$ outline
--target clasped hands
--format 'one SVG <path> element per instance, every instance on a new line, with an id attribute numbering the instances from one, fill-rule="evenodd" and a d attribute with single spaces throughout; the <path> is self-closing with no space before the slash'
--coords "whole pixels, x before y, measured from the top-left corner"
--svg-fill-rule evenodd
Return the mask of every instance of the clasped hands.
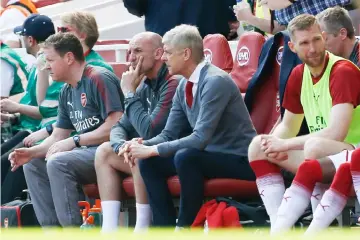
<path id="1" fill-rule="evenodd" d="M 120 149 L 118 153 L 118 156 L 123 156 L 124 158 L 124 162 L 129 164 L 131 166 L 129 167 L 134 167 L 136 163 L 137 163 L 139 159 L 144 159 L 155 156 L 158 156 L 157 146 L 147 146 L 143 145 L 143 139 L 141 138 L 135 138 L 130 141 L 126 141 Z"/>
<path id="2" fill-rule="evenodd" d="M 282 139 L 272 135 L 261 135 L 260 149 L 263 151 L 266 156 L 270 161 L 275 162 L 283 161 L 288 159 L 288 155 L 287 153 L 288 149 L 288 145 L 285 139 Z"/>

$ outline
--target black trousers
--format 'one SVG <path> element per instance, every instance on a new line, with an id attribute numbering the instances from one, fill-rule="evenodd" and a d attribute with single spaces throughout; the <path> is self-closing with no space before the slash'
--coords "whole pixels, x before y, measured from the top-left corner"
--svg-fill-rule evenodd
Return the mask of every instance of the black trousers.
<path id="1" fill-rule="evenodd" d="M 190 226 L 193 222 L 203 202 L 204 190 L 204 179 L 221 178 L 227 178 L 247 180 L 255 180 L 255 176 L 249 164 L 247 157 L 220 153 L 213 153 L 191 149 L 183 149 L 176 152 L 175 156 L 166 158 L 160 157 L 153 157 L 139 161 L 139 168 L 145 184 L 153 214 L 153 226 L 165 227 L 175 226 L 176 222 L 176 212 L 173 204 L 172 197 L 168 189 L 167 182 L 167 178 L 171 176 L 178 175 L 181 186 L 180 207 L 177 226 L 182 227 Z"/>
<path id="2" fill-rule="evenodd" d="M 1 146 L 1 204 L 3 204 L 11 201 L 15 198 L 21 196 L 22 190 L 26 189 L 27 187 L 22 167 L 18 168 L 15 172 L 11 172 L 10 162 L 8 159 L 9 155 L 14 149 L 24 147 L 22 141 L 25 137 L 29 135 L 29 132 L 25 131 L 20 131 L 12 138 L 3 144 Z"/>
<path id="3" fill-rule="evenodd" d="M 2 144 L 1 145 L 1 155 L 3 155 L 10 151 L 11 150 L 17 145 L 23 141 L 23 139 L 27 137 L 30 133 L 27 131 L 19 131 L 10 139 Z"/>

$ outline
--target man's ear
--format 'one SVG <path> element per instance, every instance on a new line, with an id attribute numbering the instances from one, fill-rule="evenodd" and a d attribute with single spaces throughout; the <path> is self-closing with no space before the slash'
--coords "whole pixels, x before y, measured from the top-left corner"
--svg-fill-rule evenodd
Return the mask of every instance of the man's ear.
<path id="1" fill-rule="evenodd" d="M 185 48 L 184 51 L 184 60 L 186 61 L 190 59 L 192 54 L 192 53 L 191 49 L 187 48 Z"/>
<path id="2" fill-rule="evenodd" d="M 67 64 L 70 65 L 74 63 L 75 61 L 75 57 L 73 53 L 71 52 L 67 52 L 64 56 L 64 58 Z"/>
<path id="3" fill-rule="evenodd" d="M 288 44 L 289 47 L 292 52 L 296 54 L 295 45 L 292 41 L 289 41 Z"/>
<path id="4" fill-rule="evenodd" d="M 28 39 L 29 45 L 32 47 L 36 45 L 37 43 L 36 39 L 31 36 L 29 36 Z"/>
<path id="5" fill-rule="evenodd" d="M 88 36 L 84 33 L 79 33 L 79 35 L 80 41 L 85 43 L 85 41 L 87 37 Z"/>
<path id="6" fill-rule="evenodd" d="M 341 35 L 341 40 L 345 40 L 347 37 L 348 32 L 347 31 L 345 28 L 341 28 L 339 32 L 340 37 Z"/>
<path id="7" fill-rule="evenodd" d="M 164 51 L 163 48 L 157 48 L 155 51 L 155 58 L 156 60 L 160 60 L 162 56 Z"/>

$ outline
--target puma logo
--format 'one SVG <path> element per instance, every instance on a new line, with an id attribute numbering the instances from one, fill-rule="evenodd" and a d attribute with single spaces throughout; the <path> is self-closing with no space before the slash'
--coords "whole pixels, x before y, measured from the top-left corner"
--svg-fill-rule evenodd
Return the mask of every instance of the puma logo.
<path id="1" fill-rule="evenodd" d="M 70 103 L 68 100 L 67 104 L 71 106 L 73 109 L 73 103 Z"/>
<path id="2" fill-rule="evenodd" d="M 283 197 L 283 198 L 287 203 L 289 198 L 290 200 L 291 196 L 286 196 L 288 197 Z"/>
<path id="3" fill-rule="evenodd" d="M 311 196 L 318 200 L 320 199 L 321 194 L 315 194 L 317 195 L 313 195 Z"/>
<path id="4" fill-rule="evenodd" d="M 323 209 L 324 213 L 325 212 L 325 208 L 329 208 L 331 206 L 327 205 L 322 205 L 320 202 L 319 204 Z"/>
<path id="5" fill-rule="evenodd" d="M 317 102 L 320 96 L 319 94 L 315 95 L 314 93 L 314 97 Z"/>

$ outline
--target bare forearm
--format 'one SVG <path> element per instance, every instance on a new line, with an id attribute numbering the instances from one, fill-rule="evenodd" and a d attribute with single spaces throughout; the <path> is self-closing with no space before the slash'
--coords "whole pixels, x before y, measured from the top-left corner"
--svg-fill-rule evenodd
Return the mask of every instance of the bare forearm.
<path id="1" fill-rule="evenodd" d="M 19 40 L 17 41 L 11 40 L 9 40 L 4 43 L 9 46 L 11 48 L 21 48 L 21 45 Z"/>
<path id="2" fill-rule="evenodd" d="M 110 132 L 112 124 L 105 123 L 100 126 L 100 127 L 93 131 L 85 133 L 80 135 L 80 145 L 83 146 L 99 145 L 105 142 L 110 140 Z"/>
<path id="3" fill-rule="evenodd" d="M 20 105 L 18 113 L 19 111 L 19 113 L 30 117 L 36 119 L 42 119 L 42 117 L 41 115 L 38 107 L 32 106 L 21 104 Z"/>
<path id="4" fill-rule="evenodd" d="M 52 145 L 56 142 L 65 139 L 60 137 L 56 137 L 52 135 L 47 138 L 40 144 L 36 146 L 32 147 L 31 146 L 32 156 L 34 158 L 43 158 L 45 157 L 48 150 L 51 146 Z"/>
<path id="5" fill-rule="evenodd" d="M 272 131 L 271 135 L 273 135 L 282 139 L 287 139 L 295 137 L 297 134 L 297 132 L 293 131 L 287 127 L 281 121 Z"/>
<path id="6" fill-rule="evenodd" d="M 327 127 L 327 128 L 321 130 L 317 132 L 309 134 L 302 136 L 291 138 L 286 140 L 287 145 L 289 150 L 303 150 L 305 142 L 309 139 L 315 137 L 323 138 L 337 141 L 342 142 L 344 141 L 345 137 L 344 138 L 342 134 L 339 134 L 331 128 Z"/>
<path id="7" fill-rule="evenodd" d="M 255 16 L 252 17 L 246 21 L 249 24 L 263 31 L 263 32 L 275 34 L 276 33 L 285 30 L 285 26 L 281 25 L 279 25 L 277 21 L 274 21 L 274 29 L 271 29 L 271 21 L 272 20 L 259 18 Z"/>
<path id="8" fill-rule="evenodd" d="M 36 86 L 36 92 L 37 102 L 39 106 L 41 103 L 45 98 L 47 90 L 49 86 L 49 74 L 47 70 L 43 70 L 45 71 L 38 71 L 38 78 Z"/>

